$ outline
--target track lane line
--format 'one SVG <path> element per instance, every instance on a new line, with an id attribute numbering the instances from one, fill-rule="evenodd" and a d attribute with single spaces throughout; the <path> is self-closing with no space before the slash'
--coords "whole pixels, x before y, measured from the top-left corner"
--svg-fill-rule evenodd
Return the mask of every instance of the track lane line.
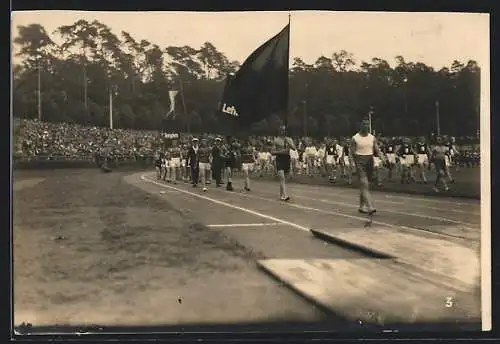
<path id="1" fill-rule="evenodd" d="M 413 201 L 433 203 L 443 203 L 455 205 L 480 205 L 480 200 L 472 200 L 469 202 L 452 201 L 450 198 L 445 198 L 437 197 L 433 199 L 432 196 L 427 197 L 423 196 L 403 196 L 400 194 L 391 193 L 390 191 L 378 190 L 373 190 L 373 197 L 381 197 L 399 199 L 404 199 L 409 201 Z M 329 187 L 333 188 L 340 193 L 348 195 L 350 193 L 356 193 L 358 190 L 354 189 L 342 187 L 328 186 L 327 185 L 321 186 L 306 184 L 295 183 L 289 180 L 287 186 L 291 187 L 304 188 L 308 188 L 319 191 L 325 190 L 321 188 Z"/>
<path id="2" fill-rule="evenodd" d="M 187 191 L 182 189 L 178 189 L 171 186 L 162 184 L 147 178 L 146 179 L 144 174 L 141 178 L 147 181 L 160 186 L 177 190 L 184 193 L 222 205 L 258 216 L 273 220 L 281 223 L 288 224 L 292 227 L 306 231 L 310 231 L 310 229 L 288 221 L 283 220 L 245 208 L 241 207 L 222 201 L 214 199 L 198 194 Z M 306 206 L 300 204 L 287 202 L 251 195 L 245 193 L 233 194 L 234 195 L 238 195 L 244 197 L 260 200 L 294 208 L 304 210 L 316 212 L 324 214 L 347 218 L 366 222 L 368 218 L 352 215 Z M 409 232 L 422 234 L 422 232 L 433 236 L 447 239 L 452 238 L 464 240 L 462 237 L 444 234 L 436 232 L 423 228 L 411 227 L 400 225 L 395 225 L 381 221 L 373 220 L 372 223 L 387 227 L 405 230 Z M 213 191 L 221 193 L 225 193 L 225 190 L 211 189 Z"/>
<path id="3" fill-rule="evenodd" d="M 157 185 L 166 189 L 175 190 L 182 193 L 202 199 L 210 202 L 230 208 L 242 211 L 248 213 L 252 215 L 283 224 L 288 225 L 294 228 L 299 229 L 303 231 L 310 232 L 310 229 L 295 223 L 277 218 L 269 215 L 265 214 L 246 208 L 238 206 L 222 201 L 218 200 L 195 193 L 179 188 L 174 187 L 169 185 L 166 185 L 150 179 L 146 177 L 147 175 L 143 174 L 145 175 L 141 175 L 141 179 L 150 183 Z"/>
<path id="4" fill-rule="evenodd" d="M 462 210 L 446 208 L 429 206 L 413 204 L 411 204 L 412 207 L 425 209 L 429 209 L 438 211 L 458 213 L 474 215 L 480 216 L 480 211 L 474 211 Z M 323 196 L 324 195 L 328 195 L 325 197 L 331 197 L 332 193 L 325 192 L 326 190 L 319 191 L 303 190 L 299 191 L 309 194 L 319 195 Z M 381 199 L 372 195 L 376 203 L 383 203 L 395 205 L 401 205 L 401 202 Z M 340 193 L 335 192 L 335 197 L 351 198 L 355 195 L 351 194 L 349 195 L 346 193 Z M 412 199 L 408 199 L 408 202 L 403 203 L 408 205 L 411 200 Z M 474 204 L 470 204 L 471 206 L 475 206 Z"/>

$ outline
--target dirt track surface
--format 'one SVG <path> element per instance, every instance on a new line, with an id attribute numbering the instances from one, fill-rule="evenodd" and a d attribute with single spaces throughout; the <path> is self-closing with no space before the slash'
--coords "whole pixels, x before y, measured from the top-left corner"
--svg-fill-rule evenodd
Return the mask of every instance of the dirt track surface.
<path id="1" fill-rule="evenodd" d="M 72 324 L 131 325 L 177 325 L 231 323 L 295 322 L 312 325 L 308 329 L 327 329 L 332 330 L 359 329 L 359 325 L 322 312 L 258 270 L 255 263 L 256 259 L 332 259 L 355 260 L 363 256 L 312 237 L 308 229 L 328 229 L 340 230 L 360 227 L 366 219 L 357 213 L 357 192 L 353 189 L 294 184 L 287 185 L 293 201 L 284 204 L 277 199 L 277 185 L 275 181 L 253 180 L 251 193 L 241 192 L 242 180 L 234 179 L 235 192 L 228 192 L 211 184 L 207 193 L 183 183 L 174 186 L 156 181 L 153 172 L 115 172 L 104 175 L 97 170 L 66 170 L 16 173 L 16 183 L 26 185 L 14 193 L 14 253 L 15 311 L 16 323 L 30 322 L 36 325 Z M 478 201 L 452 198 L 440 198 L 378 192 L 373 195 L 379 211 L 374 219 L 374 225 L 397 229 L 404 227 L 420 235 L 436 233 L 463 245 L 478 249 L 480 238 L 480 207 Z"/>
<path id="2" fill-rule="evenodd" d="M 255 268 L 255 259 L 261 258 L 261 253 L 245 247 L 216 229 L 208 229 L 176 205 L 136 188 L 123 180 L 124 173 L 116 172 L 103 174 L 96 170 L 66 170 L 62 171 L 26 172 L 15 173 L 15 182 L 32 186 L 14 191 L 14 281 L 15 323 L 29 322 L 34 325 L 77 324 L 124 325 L 141 325 L 205 323 L 226 323 L 276 320 L 283 321 L 326 322 L 338 328 L 343 321 L 327 316 L 270 279 Z"/>

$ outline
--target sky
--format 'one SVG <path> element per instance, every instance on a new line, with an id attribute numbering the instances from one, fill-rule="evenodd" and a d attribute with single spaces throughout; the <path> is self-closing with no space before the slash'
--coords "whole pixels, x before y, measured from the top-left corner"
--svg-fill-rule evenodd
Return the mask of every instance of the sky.
<path id="1" fill-rule="evenodd" d="M 476 60 L 481 67 L 489 63 L 489 14 L 443 13 L 350 12 L 314 11 L 291 11 L 290 58 L 299 57 L 312 65 L 320 55 L 328 56 L 343 49 L 353 54 L 358 65 L 363 61 L 369 61 L 374 57 L 385 59 L 394 67 L 395 56 L 402 55 L 407 62 L 422 62 L 435 68 L 449 67 L 454 60 L 465 62 L 470 59 Z M 260 45 L 280 31 L 288 22 L 288 12 L 98 12 L 68 11 L 25 11 L 12 13 L 12 37 L 17 36 L 17 25 L 41 24 L 50 34 L 60 25 L 70 25 L 81 18 L 90 21 L 97 20 L 109 26 L 115 34 L 119 35 L 122 30 L 129 32 L 137 40 L 145 39 L 162 47 L 188 45 L 197 49 L 206 41 L 211 42 L 231 60 L 242 62 Z M 57 43 L 56 35 L 52 37 Z"/>

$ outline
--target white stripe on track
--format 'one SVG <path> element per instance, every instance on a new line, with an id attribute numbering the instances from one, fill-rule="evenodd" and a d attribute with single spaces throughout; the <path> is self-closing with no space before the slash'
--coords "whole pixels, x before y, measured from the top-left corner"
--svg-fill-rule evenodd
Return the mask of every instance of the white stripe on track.
<path id="1" fill-rule="evenodd" d="M 470 223 L 454 220 L 442 217 L 433 216 L 414 213 L 410 213 L 401 211 L 397 211 L 388 209 L 384 209 L 383 212 L 385 213 L 389 213 L 402 215 L 414 217 L 418 217 L 427 219 L 434 220 L 456 224 L 458 224 L 470 227 L 474 227 L 475 225 Z M 302 196 L 295 194 L 294 197 L 303 199 L 308 200 L 322 202 L 320 203 L 333 204 L 354 208 L 358 208 L 358 205 L 349 203 L 334 201 L 330 199 L 320 199 L 304 196 Z M 477 225 L 479 228 L 480 224 Z M 471 228 L 465 228 L 468 229 L 473 229 Z"/>
<path id="2" fill-rule="evenodd" d="M 249 209 L 228 203 L 198 194 L 185 190 L 168 185 L 163 184 L 150 179 L 145 176 L 147 175 L 141 175 L 141 179 L 150 183 L 157 185 L 166 189 L 175 190 L 182 193 L 202 199 L 220 205 L 230 208 L 242 211 L 252 215 L 276 222 L 293 227 L 294 228 L 309 232 L 310 232 L 310 229 L 295 223 L 284 220 L 268 215 Z"/>
<path id="3" fill-rule="evenodd" d="M 448 199 L 444 199 L 439 197 L 432 198 L 432 196 L 428 197 L 420 197 L 411 195 L 405 196 L 398 194 L 387 194 L 391 191 L 374 190 L 374 197 L 381 197 L 399 199 L 404 199 L 410 201 L 415 201 L 431 203 L 437 204 L 441 203 L 441 204 L 464 205 L 479 205 L 481 201 L 477 200 L 472 200 L 469 202 L 452 201 Z M 325 189 L 325 187 L 331 187 L 329 186 L 321 186 L 306 184 L 295 183 L 291 180 L 288 184 L 290 188 L 294 187 L 300 188 L 304 188 L 306 187 L 311 189 L 320 191 Z M 349 188 L 341 187 L 333 187 L 337 192 L 347 194 L 350 192 L 357 192 L 357 190 Z"/>
<path id="4" fill-rule="evenodd" d="M 169 185 L 165 185 L 152 180 L 142 175 L 141 179 L 163 187 L 177 190 L 180 192 L 213 202 L 214 203 L 245 212 L 253 215 L 258 216 L 277 222 L 289 225 L 295 228 L 310 232 L 310 229 L 291 222 L 279 219 L 262 213 L 221 201 L 204 196 L 181 189 L 175 188 Z M 303 210 L 307 210 L 330 215 L 333 215 L 346 218 L 363 221 L 363 222 L 367 221 L 367 217 L 363 217 L 352 215 L 301 205 L 296 203 L 284 202 L 248 194 L 244 193 L 240 193 L 239 196 L 275 203 Z M 380 221 L 374 220 L 371 223 L 392 228 L 401 229 L 412 232 L 417 233 L 425 232 L 430 235 L 449 239 L 450 235 L 443 234 L 422 228 L 417 228 L 400 225 L 396 225 Z M 223 193 L 227 192 L 223 190 L 212 189 L 212 191 Z"/>
<path id="5" fill-rule="evenodd" d="M 241 224 L 218 224 L 206 225 L 207 227 L 212 228 L 223 228 L 242 227 L 263 227 L 272 226 L 285 225 L 282 223 L 243 223 Z"/>
<path id="6" fill-rule="evenodd" d="M 480 216 L 480 211 L 468 210 L 462 210 L 446 208 L 439 207 L 427 205 L 422 205 L 414 204 L 415 202 L 411 203 L 411 207 L 423 209 L 430 209 L 438 211 L 458 213 L 468 214 Z M 323 190 L 322 192 L 316 191 L 306 190 L 304 189 L 299 191 L 309 194 L 318 195 L 322 196 L 328 194 L 330 197 L 332 194 L 336 197 L 352 198 L 354 194 L 350 194 L 339 192 L 332 193 L 324 192 L 328 190 Z M 401 201 L 391 201 L 378 198 L 375 192 L 372 196 L 376 203 L 390 204 L 401 205 Z M 408 198 L 407 201 L 412 201 L 412 198 Z M 475 206 L 473 203 L 469 205 Z"/>

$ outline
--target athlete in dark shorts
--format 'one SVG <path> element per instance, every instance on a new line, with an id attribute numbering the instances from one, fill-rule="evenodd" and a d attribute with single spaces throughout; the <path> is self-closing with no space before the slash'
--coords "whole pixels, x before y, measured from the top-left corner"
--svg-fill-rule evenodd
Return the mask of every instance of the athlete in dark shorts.
<path id="1" fill-rule="evenodd" d="M 156 152 L 158 153 L 155 153 L 154 161 L 154 165 L 156 170 L 157 179 L 159 180 L 161 179 L 161 175 L 162 159 L 163 158 L 161 153 L 160 152 Z"/>
<path id="2" fill-rule="evenodd" d="M 428 169 L 429 165 L 429 159 L 430 151 L 428 146 L 425 140 L 425 137 L 420 137 L 416 143 L 417 163 L 421 181 L 425 184 L 427 184 L 426 169 Z"/>
<path id="3" fill-rule="evenodd" d="M 368 214 L 372 214 L 376 212 L 375 208 L 372 201 L 369 189 L 370 181 L 373 177 L 373 172 L 374 156 L 378 156 L 382 160 L 386 160 L 379 148 L 375 137 L 369 133 L 370 122 L 367 120 L 363 120 L 359 132 L 353 136 L 351 143 L 351 153 L 356 166 L 357 175 L 359 180 L 360 194 L 359 200 L 360 202 L 359 212 Z"/>
<path id="4" fill-rule="evenodd" d="M 254 149 L 250 142 L 251 141 L 247 141 L 245 145 L 241 149 L 241 155 L 242 169 L 244 177 L 244 191 L 250 191 L 250 173 L 254 171 L 256 160 Z"/>
<path id="5" fill-rule="evenodd" d="M 328 139 L 327 142 L 325 154 L 325 166 L 327 170 L 328 175 L 330 183 L 335 183 L 336 181 L 336 167 L 338 158 L 337 153 L 337 143 L 335 139 Z"/>
<path id="6" fill-rule="evenodd" d="M 341 165 L 342 163 L 342 174 L 343 178 L 347 178 L 347 181 L 350 186 L 352 183 L 353 168 L 355 167 L 352 161 L 351 148 L 351 139 L 346 139 L 342 150 Z"/>
<path id="7" fill-rule="evenodd" d="M 225 167 L 227 178 L 226 191 L 233 191 L 232 178 L 234 171 L 237 167 L 237 163 L 239 158 L 239 145 L 236 140 L 229 136 L 226 140 L 226 144 L 222 148 L 223 154 L 225 157 Z"/>
<path id="8" fill-rule="evenodd" d="M 286 176 L 290 171 L 290 164 L 291 160 L 290 155 L 290 149 L 296 149 L 295 145 L 292 139 L 286 136 L 285 126 L 281 126 L 280 129 L 280 136 L 275 137 L 273 144 L 272 154 L 276 156 L 276 168 L 278 176 L 280 183 L 280 199 L 283 201 L 289 201 L 290 197 L 287 195 L 285 182 Z"/>

